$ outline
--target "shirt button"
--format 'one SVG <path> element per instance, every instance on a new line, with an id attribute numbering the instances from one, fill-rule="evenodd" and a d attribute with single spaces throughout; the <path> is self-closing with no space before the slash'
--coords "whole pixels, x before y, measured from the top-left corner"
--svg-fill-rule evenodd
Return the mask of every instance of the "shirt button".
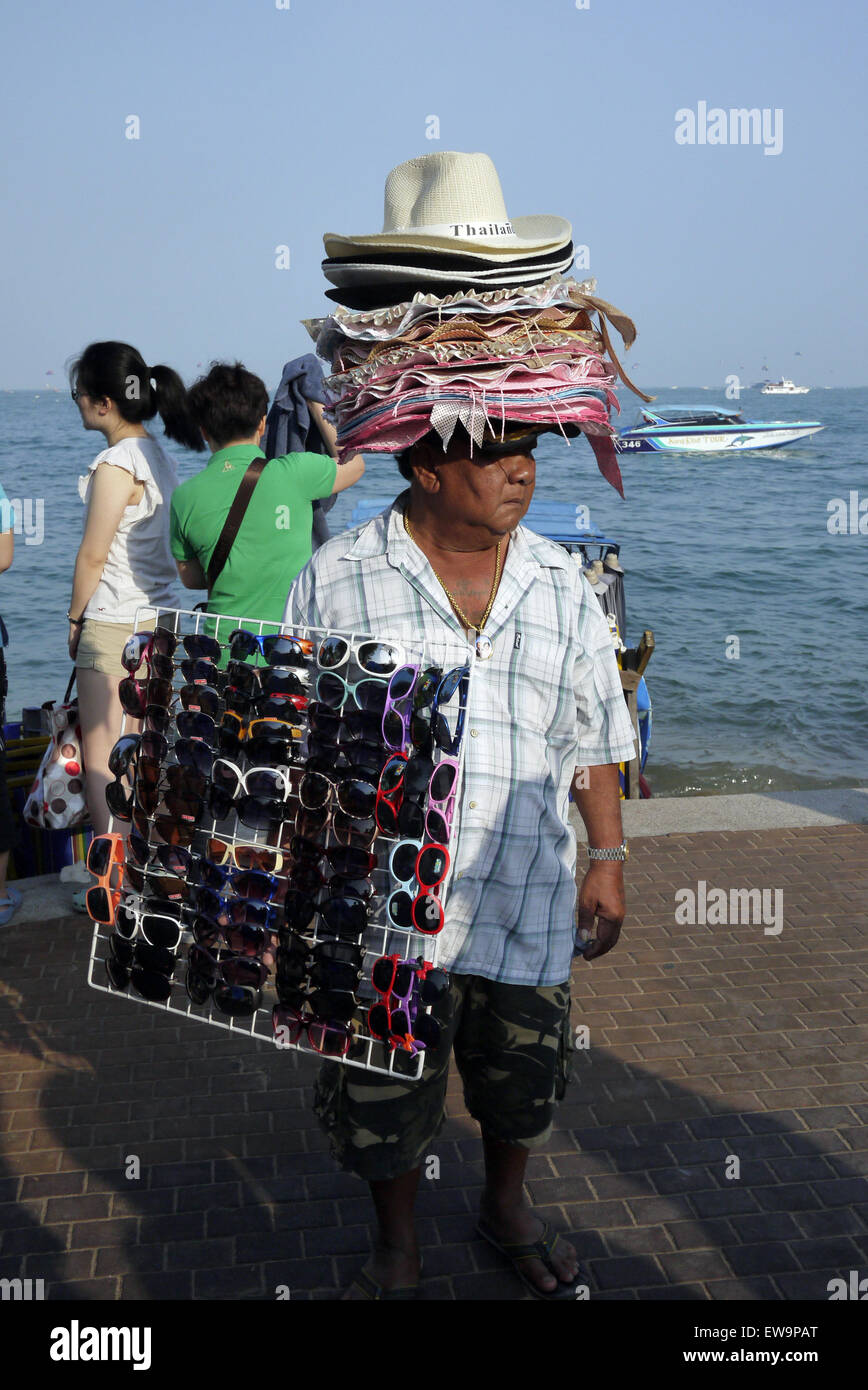
<path id="1" fill-rule="evenodd" d="M 464 871 L 458 871 L 455 878 L 459 879 L 463 877 L 464 875 Z"/>
<path id="2" fill-rule="evenodd" d="M 469 808 L 472 809 L 476 809 L 477 803 L 474 801 L 470 801 L 469 804 Z"/>
<path id="3" fill-rule="evenodd" d="M 476 738 L 478 735 L 478 730 L 474 729 L 470 730 L 471 737 Z"/>

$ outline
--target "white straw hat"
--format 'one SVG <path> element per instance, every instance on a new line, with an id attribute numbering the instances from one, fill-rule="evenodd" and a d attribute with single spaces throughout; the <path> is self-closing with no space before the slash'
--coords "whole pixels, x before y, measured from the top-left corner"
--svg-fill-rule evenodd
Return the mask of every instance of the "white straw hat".
<path id="1" fill-rule="evenodd" d="M 552 215 L 535 215 L 509 219 L 495 165 L 487 154 L 438 151 L 409 160 L 390 171 L 385 184 L 383 231 L 376 233 L 355 235 L 325 234 L 323 240 L 327 257 L 348 257 L 361 250 L 418 249 L 469 254 L 496 261 L 505 261 L 556 249 L 572 240 L 572 227 L 565 219 Z"/>

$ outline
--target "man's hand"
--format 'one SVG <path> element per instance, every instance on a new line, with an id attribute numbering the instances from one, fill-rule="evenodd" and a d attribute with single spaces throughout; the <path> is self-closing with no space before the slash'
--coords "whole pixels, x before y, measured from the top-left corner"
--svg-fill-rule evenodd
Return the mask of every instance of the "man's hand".
<path id="1" fill-rule="evenodd" d="M 623 864 L 619 861 L 592 861 L 579 888 L 577 921 L 578 931 L 590 933 L 593 938 L 587 950 L 583 952 L 584 960 L 592 960 L 605 954 L 613 948 L 618 941 L 626 910 L 623 875 Z M 596 934 L 594 938 L 595 916 L 597 920 Z"/>

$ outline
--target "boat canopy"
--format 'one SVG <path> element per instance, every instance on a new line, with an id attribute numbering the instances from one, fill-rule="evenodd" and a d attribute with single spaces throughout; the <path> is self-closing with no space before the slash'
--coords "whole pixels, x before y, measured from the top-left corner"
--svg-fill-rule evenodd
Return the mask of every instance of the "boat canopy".
<path id="1" fill-rule="evenodd" d="M 582 524 L 584 509 L 573 504 L 545 499 L 535 499 L 531 503 L 522 523 L 529 529 L 561 545 L 589 545 L 618 548 L 618 543 L 606 535 L 593 524 L 586 528 Z M 382 496 L 358 499 L 351 515 L 350 525 L 355 526 L 365 523 L 389 506 L 393 499 Z"/>
<path id="2" fill-rule="evenodd" d="M 717 407 L 699 406 L 673 406 L 656 413 L 644 407 L 640 412 L 641 421 L 645 424 L 655 426 L 671 424 L 681 426 L 695 425 L 700 426 L 718 426 L 724 424 L 744 424 L 745 420 L 740 411 Z"/>

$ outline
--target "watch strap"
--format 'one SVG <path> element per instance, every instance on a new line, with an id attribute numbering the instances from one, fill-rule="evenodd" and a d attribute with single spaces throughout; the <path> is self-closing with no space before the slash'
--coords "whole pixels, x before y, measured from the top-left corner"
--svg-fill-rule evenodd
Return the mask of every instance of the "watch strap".
<path id="1" fill-rule="evenodd" d="M 621 862 L 626 861 L 628 854 L 627 842 L 623 840 L 620 846 L 600 849 L 588 847 L 588 856 L 593 861 L 612 861 Z"/>

